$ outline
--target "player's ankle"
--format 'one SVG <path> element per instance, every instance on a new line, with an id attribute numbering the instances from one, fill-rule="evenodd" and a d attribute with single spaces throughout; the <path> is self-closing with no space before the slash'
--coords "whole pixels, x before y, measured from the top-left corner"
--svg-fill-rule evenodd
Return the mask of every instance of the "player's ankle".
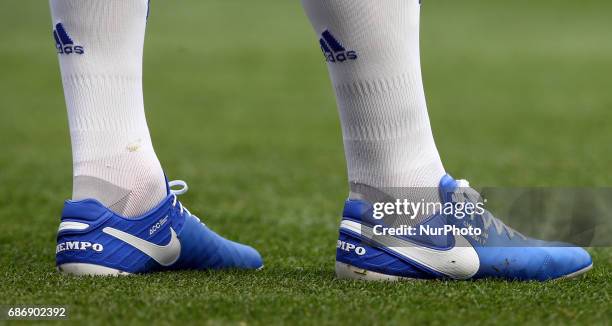
<path id="1" fill-rule="evenodd" d="M 139 216 L 147 212 L 159 204 L 167 195 L 166 181 L 162 168 L 157 159 L 134 157 L 128 159 L 112 159 L 95 162 L 90 162 L 75 164 L 75 175 L 73 179 L 73 200 L 95 199 L 117 214 L 127 217 Z"/>

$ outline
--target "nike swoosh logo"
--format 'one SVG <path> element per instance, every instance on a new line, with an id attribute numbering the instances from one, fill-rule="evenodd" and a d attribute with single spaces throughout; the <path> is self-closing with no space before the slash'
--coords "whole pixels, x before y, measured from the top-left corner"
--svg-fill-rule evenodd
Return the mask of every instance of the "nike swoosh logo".
<path id="1" fill-rule="evenodd" d="M 438 250 L 421 246 L 394 236 L 384 235 L 374 235 L 373 228 L 366 226 L 354 221 L 348 220 L 342 220 L 340 227 L 360 235 L 390 250 L 400 256 L 408 259 L 454 279 L 467 279 L 476 274 L 480 266 L 480 261 L 477 253 L 473 246 L 462 235 L 455 235 L 455 246 L 447 250 Z"/>
<path id="2" fill-rule="evenodd" d="M 169 266 L 175 263 L 179 258 L 181 250 L 181 244 L 175 232 L 172 227 L 170 227 L 171 235 L 171 240 L 167 245 L 163 246 L 152 243 L 130 234 L 111 227 L 105 227 L 102 231 L 107 234 L 125 242 L 147 255 L 163 266 Z"/>

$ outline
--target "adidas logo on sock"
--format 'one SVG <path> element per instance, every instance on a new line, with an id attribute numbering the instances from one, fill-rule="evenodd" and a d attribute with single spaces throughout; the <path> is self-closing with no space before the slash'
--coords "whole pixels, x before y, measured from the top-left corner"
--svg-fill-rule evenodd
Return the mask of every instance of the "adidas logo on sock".
<path id="1" fill-rule="evenodd" d="M 84 54 L 84 49 L 82 46 L 74 45 L 74 43 L 66 31 L 62 23 L 58 23 L 55 27 L 53 34 L 56 43 L 57 53 L 60 54 L 64 54 L 69 55 L 73 53 L 81 55 Z"/>
<path id="2" fill-rule="evenodd" d="M 338 62 L 343 62 L 349 60 L 357 60 L 357 55 L 356 51 L 351 50 L 347 51 L 329 31 L 325 30 L 321 36 L 320 42 L 321 48 L 325 57 L 327 62 L 335 63 Z"/>

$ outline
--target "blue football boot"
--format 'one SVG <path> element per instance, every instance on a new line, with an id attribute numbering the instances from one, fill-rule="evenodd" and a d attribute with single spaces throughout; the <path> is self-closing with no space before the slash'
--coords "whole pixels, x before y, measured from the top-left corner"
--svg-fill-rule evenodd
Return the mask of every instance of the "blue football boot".
<path id="1" fill-rule="evenodd" d="M 336 274 L 340 278 L 375 280 L 426 279 L 463 279 L 497 278 L 508 280 L 532 280 L 543 281 L 577 276 L 592 268 L 592 258 L 583 248 L 557 242 L 549 242 L 528 238 L 507 226 L 483 208 L 482 213 L 463 218 L 457 218 L 456 214 L 440 211 L 429 216 L 412 228 L 412 232 L 385 224 L 384 220 L 374 218 L 374 205 L 368 201 L 349 199 L 345 204 L 337 245 Z M 466 189 L 474 191 L 465 180 L 455 180 L 447 174 L 440 181 L 439 194 L 443 204 L 447 203 L 453 204 L 465 196 Z M 450 230 L 432 235 L 431 230 Z"/>
<path id="2" fill-rule="evenodd" d="M 125 218 L 114 213 L 97 201 L 92 199 L 65 202 L 57 237 L 56 262 L 58 270 L 65 273 L 80 275 L 115 275 L 136 274 L 167 270 L 244 269 L 262 269 L 263 263 L 260 254 L 251 247 L 227 240 L 214 232 L 182 206 L 176 197 L 188 191 L 184 181 L 173 181 L 168 183 L 167 190 L 168 195 L 159 205 L 140 217 L 132 218 Z M 176 191 L 172 187 L 182 187 Z"/>

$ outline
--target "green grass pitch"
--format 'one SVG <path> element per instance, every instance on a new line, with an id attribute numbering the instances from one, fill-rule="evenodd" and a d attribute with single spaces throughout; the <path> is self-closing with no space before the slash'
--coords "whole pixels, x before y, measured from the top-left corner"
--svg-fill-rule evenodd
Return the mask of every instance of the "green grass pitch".
<path id="1" fill-rule="evenodd" d="M 58 275 L 54 269 L 55 234 L 63 201 L 71 192 L 71 161 L 68 127 L 47 1 L 35 0 L 2 0 L 0 8 L 0 304 L 68 304 L 71 321 L 99 324 L 127 322 L 197 323 L 418 324 L 526 323 L 533 324 L 611 324 L 612 262 L 609 248 L 592 249 L 595 268 L 582 279 L 543 283 L 518 283 L 501 281 L 369 283 L 335 280 L 333 271 L 338 222 L 347 187 L 340 129 L 333 95 L 322 55 L 298 1 L 243 1 L 211 0 L 153 1 L 145 49 L 144 86 L 148 120 L 156 150 L 169 177 L 188 181 L 191 190 L 181 201 L 220 234 L 256 246 L 265 258 L 266 268 L 259 272 L 181 272 L 122 278 L 75 278 Z M 550 185 L 611 186 L 612 94 L 610 87 L 612 44 L 610 37 L 612 2 L 603 0 L 557 1 L 425 0 L 422 9 L 422 55 L 424 79 L 433 131 L 446 169 L 456 177 L 469 179 L 475 185 L 516 186 Z"/>

